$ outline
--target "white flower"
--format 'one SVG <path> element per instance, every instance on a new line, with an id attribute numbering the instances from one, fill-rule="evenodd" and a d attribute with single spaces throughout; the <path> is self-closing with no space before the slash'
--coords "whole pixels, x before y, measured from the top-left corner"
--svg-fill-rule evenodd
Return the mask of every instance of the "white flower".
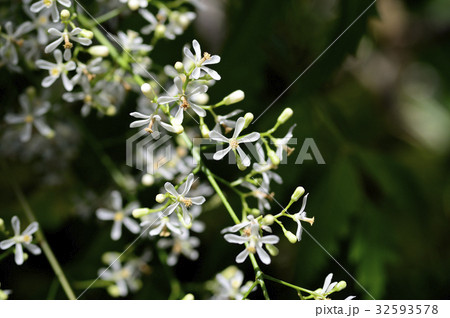
<path id="1" fill-rule="evenodd" d="M 126 35 L 124 32 L 120 31 L 118 32 L 118 36 L 114 38 L 121 44 L 121 45 L 125 51 L 134 52 L 147 52 L 152 51 L 153 47 L 149 45 L 143 44 L 143 38 L 138 36 L 140 35 L 136 32 L 128 29 Z"/>
<path id="2" fill-rule="evenodd" d="M 288 132 L 285 136 L 285 137 L 277 139 L 275 143 L 276 149 L 277 147 L 276 154 L 277 156 L 282 162 L 285 151 L 288 156 L 293 150 L 293 149 L 288 147 L 287 145 L 293 136 L 292 132 L 293 130 L 296 126 L 296 124 L 292 125 L 294 126 L 291 126 Z"/>
<path id="3" fill-rule="evenodd" d="M 322 289 L 317 290 L 316 293 L 322 296 L 324 300 L 326 297 L 332 290 L 337 284 L 337 282 L 331 282 L 332 280 L 333 274 L 331 273 L 326 276 Z"/>
<path id="4" fill-rule="evenodd" d="M 14 65 L 18 65 L 18 58 L 17 51 L 15 45 L 19 43 L 21 39 L 22 35 L 31 31 L 34 27 L 32 23 L 28 21 L 23 23 L 17 27 L 16 31 L 14 31 L 12 22 L 9 21 L 5 23 L 4 28 L 6 32 L 6 37 L 5 35 L 6 42 L 0 48 L 0 56 L 10 63 Z"/>
<path id="5" fill-rule="evenodd" d="M 224 229 L 227 231 L 235 232 L 243 229 L 243 234 L 240 236 L 233 234 L 225 234 L 224 239 L 230 243 L 241 244 L 248 243 L 248 245 L 242 252 L 237 255 L 236 260 L 237 263 L 243 263 L 249 254 L 250 253 L 256 253 L 264 264 L 270 264 L 271 260 L 269 255 L 263 248 L 263 244 L 275 244 L 279 242 L 279 237 L 275 235 L 268 235 L 263 237 L 260 234 L 261 225 L 252 216 L 248 216 L 248 222 L 244 222 L 236 225 L 230 228 Z"/>
<path id="6" fill-rule="evenodd" d="M 51 107 L 50 103 L 46 101 L 37 107 L 35 109 L 26 93 L 19 96 L 19 103 L 23 111 L 23 114 L 6 114 L 5 121 L 9 124 L 24 124 L 21 134 L 20 138 L 22 142 L 26 142 L 30 140 L 33 126 L 37 129 L 40 134 L 46 137 L 51 138 L 54 134 L 53 130 L 44 122 L 43 116 L 48 112 Z"/>
<path id="7" fill-rule="evenodd" d="M 31 243 L 33 239 L 32 235 L 38 230 L 39 226 L 37 222 L 31 223 L 21 234 L 20 229 L 20 221 L 18 217 L 14 216 L 11 221 L 12 226 L 14 234 L 12 238 L 0 242 L 0 249 L 5 250 L 15 245 L 15 261 L 17 265 L 22 265 L 24 261 L 23 248 L 24 247 L 34 255 L 38 255 L 41 254 L 41 249 L 36 245 Z"/>
<path id="8" fill-rule="evenodd" d="M 150 133 L 156 133 L 157 136 L 159 136 L 158 125 L 160 125 L 169 132 L 176 133 L 177 129 L 171 125 L 166 123 L 162 121 L 160 116 L 155 114 L 147 115 L 143 114 L 139 112 L 133 112 L 129 115 L 138 119 L 134 121 L 130 124 L 130 128 L 134 128 L 138 127 L 147 126 L 144 130 Z"/>
<path id="9" fill-rule="evenodd" d="M 24 7 L 24 10 L 27 15 L 31 20 L 31 22 L 34 26 L 34 27 L 37 32 L 37 40 L 40 45 L 44 45 L 44 44 L 48 43 L 48 36 L 47 32 L 50 26 L 58 27 L 58 24 L 51 23 L 50 20 L 50 12 L 48 11 L 44 11 L 38 14 L 35 14 L 31 12 L 28 8 Z"/>
<path id="10" fill-rule="evenodd" d="M 261 213 L 265 210 L 270 210 L 270 205 L 269 200 L 272 200 L 273 192 L 271 195 L 269 192 L 268 184 L 263 183 L 258 187 L 248 182 L 243 182 L 241 185 L 251 190 L 252 190 L 252 195 L 257 199 L 258 203 L 258 209 Z"/>
<path id="11" fill-rule="evenodd" d="M 307 217 L 305 209 L 307 201 L 308 194 L 306 194 L 303 199 L 302 206 L 299 212 L 293 215 L 294 218 L 297 224 L 297 229 L 296 233 L 297 239 L 299 242 L 301 240 L 302 228 L 301 221 L 307 222 L 313 225 L 314 221 L 314 216 L 313 218 L 309 218 Z"/>
<path id="12" fill-rule="evenodd" d="M 131 260 L 124 264 L 123 267 L 119 259 L 120 254 L 116 253 L 106 253 L 104 257 L 104 261 L 111 267 L 107 268 L 103 268 L 99 269 L 98 274 L 102 280 L 114 282 L 115 285 L 118 289 L 118 294 L 123 297 L 127 296 L 129 291 L 134 292 L 139 290 L 141 284 L 138 278 L 140 276 L 140 272 L 136 262 Z"/>
<path id="13" fill-rule="evenodd" d="M 123 208 L 122 197 L 118 191 L 113 191 L 111 194 L 111 206 L 114 210 L 112 211 L 107 209 L 101 208 L 97 209 L 96 213 L 97 217 L 101 220 L 112 220 L 114 221 L 111 233 L 111 237 L 114 241 L 120 239 L 122 232 L 122 224 L 131 232 L 135 234 L 139 233 L 140 229 L 139 224 L 133 219 L 129 217 L 134 209 L 138 208 L 138 202 L 132 202 L 127 205 Z"/>
<path id="14" fill-rule="evenodd" d="M 89 115 L 91 108 L 97 106 L 97 107 L 101 106 L 107 108 L 110 104 L 110 103 L 107 97 L 102 90 L 106 87 L 107 83 L 106 81 L 98 81 L 93 88 L 87 77 L 81 77 L 80 84 L 83 90 L 82 92 L 67 92 L 62 95 L 62 98 L 66 101 L 71 103 L 77 101 L 83 101 L 83 105 L 81 109 L 81 115 L 85 116 Z"/>
<path id="15" fill-rule="evenodd" d="M 39 68 L 49 70 L 49 76 L 45 77 L 42 82 L 42 87 L 49 87 L 61 76 L 64 87 L 67 91 L 71 91 L 73 88 L 73 84 L 69 78 L 67 74 L 68 72 L 76 69 L 76 65 L 74 61 L 68 61 L 67 63 L 63 63 L 63 59 L 62 54 L 60 50 L 54 50 L 54 57 L 57 63 L 53 63 L 43 60 L 37 60 L 36 64 Z"/>
<path id="16" fill-rule="evenodd" d="M 121 3 L 127 3 L 129 8 L 132 10 L 136 10 L 140 7 L 142 8 L 146 8 L 148 5 L 148 0 L 120 0 Z"/>
<path id="17" fill-rule="evenodd" d="M 218 115 L 216 120 L 216 124 L 213 130 L 218 131 L 216 132 L 221 133 L 220 125 L 221 126 L 225 128 L 225 133 L 227 133 L 232 130 L 235 126 L 236 125 L 236 121 L 228 119 L 235 116 L 241 113 L 244 110 L 237 109 L 225 115 Z"/>
<path id="18" fill-rule="evenodd" d="M 48 33 L 58 38 L 52 42 L 45 47 L 45 53 L 53 52 L 64 40 L 64 59 L 67 61 L 71 59 L 71 50 L 74 44 L 69 41 L 71 40 L 85 46 L 92 44 L 92 40 L 82 37 L 76 36 L 81 33 L 82 29 L 77 27 L 68 32 L 67 29 L 62 32 L 54 28 L 49 28 Z"/>
<path id="19" fill-rule="evenodd" d="M 221 78 L 219 74 L 215 71 L 204 65 L 216 64 L 220 62 L 221 58 L 217 55 L 212 56 L 205 51 L 202 57 L 200 45 L 197 40 L 193 40 L 192 44 L 195 52 L 195 57 L 192 53 L 186 46 L 184 49 L 184 54 L 196 65 L 192 72 L 191 76 L 193 79 L 197 79 L 201 77 L 201 71 L 202 71 L 208 74 L 215 80 L 220 80 Z"/>
<path id="20" fill-rule="evenodd" d="M 160 9 L 156 17 L 149 11 L 145 9 L 142 9 L 138 11 L 144 19 L 150 23 L 149 25 L 143 27 L 141 30 L 142 33 L 147 35 L 153 32 L 157 32 L 159 36 L 163 35 L 166 38 L 171 40 L 175 39 L 174 30 L 164 25 L 167 19 L 167 13 L 165 9 Z"/>
<path id="21" fill-rule="evenodd" d="M 59 17 L 59 12 L 57 6 L 57 2 L 66 7 L 70 7 L 71 5 L 71 1 L 69 0 L 40 0 L 31 5 L 30 10 L 31 12 L 35 13 L 39 12 L 44 9 L 46 10 L 50 10 L 52 16 L 53 22 L 55 22 L 59 21 L 60 15 Z"/>
<path id="22" fill-rule="evenodd" d="M 180 206 L 183 214 L 183 218 L 186 224 L 190 224 L 192 220 L 191 215 L 188 210 L 192 205 L 202 205 L 206 200 L 204 196 L 188 197 L 186 196 L 190 190 L 194 181 L 194 176 L 191 172 L 187 178 L 187 180 L 179 187 L 178 192 L 175 188 L 170 182 L 166 182 L 164 186 L 166 190 L 172 197 L 175 202 L 168 206 L 164 211 L 164 215 L 169 215 Z"/>
<path id="23" fill-rule="evenodd" d="M 167 261 L 168 266 L 174 266 L 178 261 L 178 259 L 181 254 L 193 261 L 197 260 L 199 256 L 198 250 L 194 250 L 200 245 L 200 240 L 196 237 L 189 237 L 189 231 L 183 231 L 180 236 L 175 236 L 170 239 L 160 239 L 157 243 L 157 248 L 165 248 L 172 247 L 171 251 L 168 256 Z"/>
<path id="24" fill-rule="evenodd" d="M 197 83 L 189 83 L 184 93 L 183 87 L 183 83 L 180 77 L 175 77 L 174 82 L 177 92 L 172 95 L 174 96 L 162 96 L 157 99 L 158 104 L 167 104 L 175 102 L 179 102 L 179 107 L 175 115 L 175 122 L 180 125 L 183 121 L 183 112 L 188 110 L 190 107 L 200 117 L 206 117 L 206 111 L 194 102 L 193 99 L 196 95 L 205 93 L 209 88 L 205 85 L 200 85 Z"/>
<path id="25" fill-rule="evenodd" d="M 281 176 L 276 173 L 270 170 L 274 168 L 274 166 L 271 161 L 270 158 L 266 161 L 265 156 L 265 154 L 262 146 L 261 143 L 257 143 L 256 146 L 257 153 L 258 157 L 258 162 L 253 164 L 253 169 L 261 174 L 263 179 L 263 184 L 269 185 L 270 184 L 270 180 L 273 180 L 279 184 L 283 182 Z"/>
<path id="26" fill-rule="evenodd" d="M 238 139 L 239 135 L 244 128 L 245 121 L 244 117 L 240 117 L 236 123 L 234 132 L 231 138 L 227 138 L 218 132 L 213 129 L 210 133 L 210 139 L 220 142 L 228 143 L 230 145 L 228 147 L 222 150 L 217 151 L 213 156 L 214 160 L 220 160 L 232 150 L 237 152 L 242 161 L 243 165 L 247 167 L 250 166 L 250 159 L 245 153 L 240 146 L 240 144 L 257 141 L 260 137 L 260 134 L 256 132 L 251 133 L 245 136 Z"/>
<path id="27" fill-rule="evenodd" d="M 170 216 L 166 216 L 163 212 L 152 213 L 150 218 L 148 218 L 141 223 L 140 226 L 145 229 L 150 227 L 149 234 L 151 236 L 155 236 L 168 237 L 173 233 L 179 235 L 183 234 L 180 225 L 181 225 L 176 219 Z"/>
<path id="28" fill-rule="evenodd" d="M 252 284 L 252 282 L 250 281 L 243 285 L 244 277 L 243 272 L 238 269 L 234 266 L 230 266 L 221 273 L 217 274 L 215 278 L 218 284 L 214 290 L 214 295 L 211 299 L 220 300 L 241 300 L 248 291 Z"/>

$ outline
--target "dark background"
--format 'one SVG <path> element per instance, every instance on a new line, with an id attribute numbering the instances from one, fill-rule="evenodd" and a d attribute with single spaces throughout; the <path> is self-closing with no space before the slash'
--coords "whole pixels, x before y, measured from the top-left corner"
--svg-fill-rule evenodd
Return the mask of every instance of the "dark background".
<path id="1" fill-rule="evenodd" d="M 320 288 L 326 275 L 333 271 L 335 280 L 347 280 L 348 288 L 334 296 L 338 300 L 354 294 L 360 299 L 370 298 L 337 263 L 341 264 L 374 298 L 393 299 L 431 299 L 448 298 L 449 268 L 448 226 L 450 211 L 449 151 L 450 147 L 450 61 L 450 11 L 446 0 L 411 1 L 379 0 L 251 127 L 261 132 L 273 126 L 277 116 L 287 106 L 295 111 L 290 123 L 298 123 L 293 135 L 300 140 L 313 137 L 326 163 L 320 166 L 311 160 L 294 166 L 300 145 L 290 158 L 291 164 L 278 167 L 285 184 L 274 187 L 277 201 L 285 206 L 296 186 L 303 185 L 310 194 L 307 209 L 309 216 L 315 216 L 315 224 L 307 229 L 324 248 L 304 233 L 301 243 L 292 245 L 283 238 L 278 246 L 281 252 L 264 271 L 273 276 L 310 289 Z M 215 68 L 223 78 L 209 92 L 214 102 L 236 89 L 245 90 L 246 100 L 236 106 L 259 116 L 372 2 L 356 0 L 326 1 L 232 1 L 219 2 L 218 17 L 212 12 L 201 14 L 196 24 L 177 40 L 160 42 L 151 56 L 155 63 L 170 64 L 180 59 L 182 46 L 197 37 L 205 51 L 222 56 L 222 62 Z M 49 122 L 65 121 L 74 128 L 53 159 L 1 153 L 8 160 L 9 174 L 19 182 L 67 275 L 79 294 L 82 290 L 84 280 L 95 279 L 102 253 L 109 250 L 121 251 L 134 237 L 125 235 L 115 244 L 109 238 L 110 225 L 97 221 L 93 214 L 99 203 L 97 199 L 85 202 L 89 208 L 79 208 L 88 188 L 101 198 L 112 186 L 111 178 L 87 140 L 92 137 L 124 172 L 125 140 L 130 134 L 128 113 L 135 109 L 135 95 L 131 95 L 121 107 L 117 116 L 100 118 L 94 115 L 82 120 L 89 133 L 84 135 L 67 116 L 55 114 Z M 201 234 L 200 260 L 194 263 L 182 258 L 174 270 L 185 292 L 193 292 L 197 298 L 209 297 L 200 290 L 201 284 L 232 263 L 239 248 L 224 241 L 219 231 L 232 222 L 221 205 L 202 214 L 208 230 Z M 10 256 L 0 263 L 0 280 L 2 287 L 14 290 L 13 299 L 65 298 L 45 257 L 32 257 L 20 268 Z M 29 85 L 39 86 L 41 75 L 19 75 L 0 68 L 1 100 L 0 115 L 17 108 L 17 95 Z M 150 262 L 154 273 L 143 278 L 144 288 L 130 299 L 164 299 L 168 297 L 170 286 L 158 260 Z M 3 171 L 0 180 L 0 215 L 8 226 L 11 215 L 17 214 L 25 220 Z M 269 293 L 273 299 L 297 298 L 292 290 L 268 282 Z M 237 169 L 209 163 L 211 168 L 229 180 L 240 173 Z M 159 187 L 138 193 L 143 206 L 151 205 Z M 50 98 L 78 118 L 79 110 L 76 106 L 63 104 L 58 95 Z M 84 297 L 90 299 L 109 298 L 103 289 L 92 289 Z M 253 279 L 253 270 L 247 262 L 239 267 L 245 271 L 247 280 Z M 134 26 L 129 18 L 123 16 L 123 25 Z M 239 202 L 229 193 L 232 205 L 238 208 Z M 282 137 L 290 125 L 286 124 L 280 132 Z M 273 202 L 274 214 L 281 209 Z M 258 290 L 251 298 L 263 297 Z M 136 248 L 142 249 L 149 242 L 145 241 Z"/>

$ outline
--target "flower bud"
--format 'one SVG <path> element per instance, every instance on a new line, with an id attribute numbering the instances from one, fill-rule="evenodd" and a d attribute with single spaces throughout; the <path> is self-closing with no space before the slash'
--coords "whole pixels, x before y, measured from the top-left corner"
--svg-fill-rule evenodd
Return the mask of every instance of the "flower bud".
<path id="1" fill-rule="evenodd" d="M 255 216 L 256 217 L 260 215 L 261 213 L 258 209 L 254 208 L 249 211 L 251 215 Z"/>
<path id="2" fill-rule="evenodd" d="M 144 216 L 149 214 L 150 213 L 148 208 L 137 208 L 139 209 L 134 209 L 132 212 L 133 217 L 136 218 L 140 218 Z"/>
<path id="3" fill-rule="evenodd" d="M 209 135 L 210 131 L 208 127 L 208 126 L 204 123 L 200 125 L 200 130 L 203 138 L 209 138 Z"/>
<path id="4" fill-rule="evenodd" d="M 279 249 L 273 245 L 271 244 L 265 244 L 266 249 L 267 249 L 270 254 L 270 255 L 275 256 L 277 256 L 279 253 Z"/>
<path id="5" fill-rule="evenodd" d="M 267 154 L 271 161 L 273 165 L 278 166 L 280 162 L 280 161 L 279 157 L 275 154 L 277 153 L 271 149 L 270 149 Z"/>
<path id="6" fill-rule="evenodd" d="M 8 293 L 7 295 L 4 291 L 0 290 L 0 300 L 7 300 L 8 298 Z"/>
<path id="7" fill-rule="evenodd" d="M 294 244 L 298 241 L 296 235 L 295 235 L 291 232 L 287 230 L 285 231 L 284 232 L 285 237 L 289 240 L 290 243 Z"/>
<path id="8" fill-rule="evenodd" d="M 277 123 L 282 124 L 284 124 L 293 114 L 293 110 L 291 108 L 287 108 L 283 110 L 282 114 L 278 117 L 277 122 Z"/>
<path id="9" fill-rule="evenodd" d="M 103 45 L 93 45 L 95 46 L 91 46 L 88 50 L 88 53 L 96 57 L 105 57 L 109 55 L 109 48 Z"/>
<path id="10" fill-rule="evenodd" d="M 94 35 L 92 31 L 86 29 L 82 29 L 81 33 L 80 31 L 80 36 L 88 39 L 92 39 Z"/>
<path id="11" fill-rule="evenodd" d="M 269 226 L 273 224 L 275 220 L 275 217 L 273 215 L 269 214 L 267 215 L 262 219 L 262 223 L 263 225 L 267 225 Z"/>
<path id="12" fill-rule="evenodd" d="M 153 185 L 154 181 L 154 177 L 150 174 L 146 173 L 148 174 L 144 174 L 141 180 L 142 184 L 145 186 L 149 186 Z"/>
<path id="13" fill-rule="evenodd" d="M 60 16 L 62 21 L 63 21 L 63 22 L 68 20 L 70 17 L 70 11 L 66 10 L 68 9 L 63 9 L 61 12 Z"/>
<path id="14" fill-rule="evenodd" d="M 107 291 L 111 297 L 116 298 L 118 298 L 120 295 L 120 291 L 117 285 L 111 285 L 107 287 Z"/>
<path id="15" fill-rule="evenodd" d="M 205 93 L 200 93 L 192 96 L 191 99 L 194 103 L 198 104 L 203 105 L 207 104 L 209 100 L 209 95 Z"/>
<path id="16" fill-rule="evenodd" d="M 156 27 L 154 33 L 155 31 L 155 35 L 157 38 L 161 38 L 164 37 L 166 31 L 166 27 L 164 25 L 160 24 L 159 23 Z"/>
<path id="17" fill-rule="evenodd" d="M 109 116 L 114 116 L 116 114 L 117 110 L 115 106 L 111 105 L 107 107 L 106 111 L 106 115 Z"/>
<path id="18" fill-rule="evenodd" d="M 299 200 L 304 193 L 305 193 L 305 189 L 303 187 L 299 186 L 300 187 L 297 187 L 291 197 L 291 200 L 295 202 L 295 201 Z"/>
<path id="19" fill-rule="evenodd" d="M 242 171 L 246 170 L 247 167 L 243 164 L 241 159 L 239 155 L 238 156 L 236 152 L 236 161 L 238 169 Z"/>
<path id="20" fill-rule="evenodd" d="M 159 204 L 160 203 L 164 202 L 166 198 L 165 195 L 161 194 L 159 194 L 156 196 L 156 200 Z"/>
<path id="21" fill-rule="evenodd" d="M 141 85 L 141 91 L 147 98 L 152 99 L 155 97 L 154 91 L 150 83 L 145 83 Z"/>
<path id="22" fill-rule="evenodd" d="M 5 229 L 4 221 L 1 217 L 0 219 L 0 232 L 3 232 Z"/>
<path id="23" fill-rule="evenodd" d="M 177 61 L 174 66 L 174 68 L 175 68 L 177 72 L 182 73 L 185 71 L 183 63 L 179 61 Z"/>
<path id="24" fill-rule="evenodd" d="M 254 117 L 254 115 L 253 114 L 249 112 L 244 115 L 245 122 L 244 123 L 244 129 L 248 127 L 252 121 Z"/>
<path id="25" fill-rule="evenodd" d="M 194 300 L 195 298 L 193 294 L 189 293 L 185 295 L 182 299 L 183 300 Z"/>
<path id="26" fill-rule="evenodd" d="M 128 2 L 128 6 L 130 9 L 130 10 L 134 11 L 138 9 L 139 9 L 140 5 L 139 0 L 129 0 Z"/>
<path id="27" fill-rule="evenodd" d="M 346 288 L 347 287 L 347 283 L 345 281 L 342 281 L 338 282 L 332 290 L 333 292 L 337 292 L 342 290 Z"/>
<path id="28" fill-rule="evenodd" d="M 174 127 L 175 131 L 176 134 L 180 134 L 184 132 L 184 127 L 181 125 L 177 123 L 172 119 L 171 122 L 172 126 Z"/>
<path id="29" fill-rule="evenodd" d="M 191 21 L 188 17 L 186 13 L 181 13 L 178 19 L 178 24 L 185 30 L 189 26 Z"/>
<path id="30" fill-rule="evenodd" d="M 240 102 L 241 101 L 245 98 L 245 95 L 243 91 L 241 90 L 236 90 L 224 98 L 223 101 L 225 105 L 228 105 Z"/>

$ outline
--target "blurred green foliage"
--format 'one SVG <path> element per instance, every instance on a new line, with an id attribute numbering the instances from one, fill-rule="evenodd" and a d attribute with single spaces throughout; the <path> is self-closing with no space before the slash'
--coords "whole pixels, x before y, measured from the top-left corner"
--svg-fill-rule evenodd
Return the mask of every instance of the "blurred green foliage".
<path id="1" fill-rule="evenodd" d="M 296 186 L 303 185 L 310 194 L 307 208 L 308 214 L 317 218 L 314 226 L 306 229 L 314 239 L 305 232 L 301 244 L 292 245 L 285 240 L 279 244 L 280 254 L 265 271 L 271 275 L 312 289 L 320 287 L 327 273 L 334 272 L 336 280 L 346 280 L 349 286 L 341 297 L 352 294 L 364 299 L 371 298 L 348 274 L 349 273 L 375 298 L 397 299 L 448 298 L 450 258 L 448 230 L 450 211 L 450 139 L 446 118 L 450 117 L 450 61 L 450 16 L 446 0 L 413 1 L 381 0 L 362 17 L 253 125 L 258 130 L 266 130 L 285 107 L 291 107 L 295 113 L 291 123 L 298 123 L 294 133 L 300 144 L 304 138 L 313 138 L 326 162 L 323 166 L 307 160 L 301 165 L 294 165 L 300 145 L 293 154 L 291 164 L 278 168 L 285 184 L 274 188 L 277 202 L 285 206 Z M 217 70 L 223 79 L 211 90 L 211 100 L 218 100 L 235 89 L 245 90 L 246 100 L 237 106 L 254 113 L 256 118 L 341 34 L 371 2 L 354 0 L 255 1 L 229 0 L 225 6 L 224 43 L 216 52 L 223 58 Z M 70 280 L 77 282 L 94 278 L 100 265 L 100 255 L 107 250 L 122 251 L 131 236 L 113 244 L 109 238 L 109 228 L 98 223 L 92 215 L 82 220 L 75 212 L 73 197 L 86 187 L 102 196 L 109 187 L 110 177 L 84 137 L 76 156 L 64 172 L 63 182 L 55 186 L 39 184 L 39 174 L 29 165 L 16 160 L 9 171 L 22 186 Z M 199 291 L 200 284 L 233 263 L 237 250 L 225 242 L 218 231 L 232 223 L 223 207 L 217 207 L 203 215 L 208 230 L 201 235 L 200 259 L 196 264 L 182 259 L 174 270 L 185 292 L 193 292 L 197 297 L 208 296 Z M 23 298 L 44 298 L 55 293 L 57 298 L 63 298 L 62 290 L 52 287 L 53 276 L 45 257 L 31 259 L 21 268 L 16 267 L 10 257 L 0 264 L 0 281 Z M 130 135 L 128 113 L 136 107 L 132 95 L 116 118 L 88 117 L 82 124 L 120 167 L 124 168 L 125 138 Z M 171 288 L 155 255 L 153 273 L 144 279 L 144 289 L 130 298 L 166 299 Z M 160 43 L 152 59 L 164 65 L 180 59 L 182 45 L 198 35 L 195 26 L 175 41 Z M 33 77 L 24 84 L 20 76 L 0 68 L 3 105 L 14 108 L 17 92 L 29 85 L 39 85 Z M 0 181 L 1 217 L 7 220 L 21 209 L 3 177 Z M 296 298 L 296 293 L 268 282 L 270 295 L 275 299 Z M 151 204 L 158 188 L 139 193 L 142 205 Z M 107 298 L 107 293 L 100 289 L 92 289 L 86 298 Z M 219 174 L 228 179 L 239 174 L 236 168 Z M 201 29 L 206 44 L 217 35 Z M 243 264 L 247 279 L 252 279 L 253 271 L 248 264 Z M 239 202 L 230 194 L 231 203 L 238 207 Z M 439 134 L 426 134 L 434 126 Z M 274 214 L 281 209 L 273 202 Z M 78 109 L 70 109 L 74 116 L 78 116 Z"/>

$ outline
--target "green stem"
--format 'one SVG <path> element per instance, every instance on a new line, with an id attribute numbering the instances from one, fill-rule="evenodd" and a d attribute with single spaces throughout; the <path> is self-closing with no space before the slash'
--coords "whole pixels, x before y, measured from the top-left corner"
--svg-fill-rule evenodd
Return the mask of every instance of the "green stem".
<path id="1" fill-rule="evenodd" d="M 260 283 L 256 280 L 255 280 L 248 290 L 243 296 L 242 300 L 246 300 L 249 295 L 256 286 L 257 285 Z"/>
<path id="2" fill-rule="evenodd" d="M 313 291 L 297 286 L 289 283 L 282 280 L 278 279 L 266 274 L 261 274 L 267 279 L 273 281 L 286 286 L 294 289 L 298 291 L 302 291 L 310 294 L 311 295 L 315 295 L 317 294 Z"/>
<path id="3" fill-rule="evenodd" d="M 115 17 L 121 13 L 122 12 L 122 8 L 117 8 L 115 9 L 110 11 L 96 18 L 95 21 L 99 24 L 100 24 L 109 20 Z"/>
<path id="4" fill-rule="evenodd" d="M 39 228 L 36 233 L 36 238 L 40 243 L 41 247 L 51 266 L 66 294 L 68 299 L 72 300 L 76 299 L 75 295 L 69 284 L 65 275 L 51 248 L 48 243 L 43 232 L 39 226 Z M 13 179 L 9 178 L 12 187 L 15 194 L 21 205 L 27 217 L 30 222 L 35 222 L 37 221 L 31 208 L 17 183 L 13 181 Z M 4 164 L 4 172 L 8 171 L 6 164 Z"/>

